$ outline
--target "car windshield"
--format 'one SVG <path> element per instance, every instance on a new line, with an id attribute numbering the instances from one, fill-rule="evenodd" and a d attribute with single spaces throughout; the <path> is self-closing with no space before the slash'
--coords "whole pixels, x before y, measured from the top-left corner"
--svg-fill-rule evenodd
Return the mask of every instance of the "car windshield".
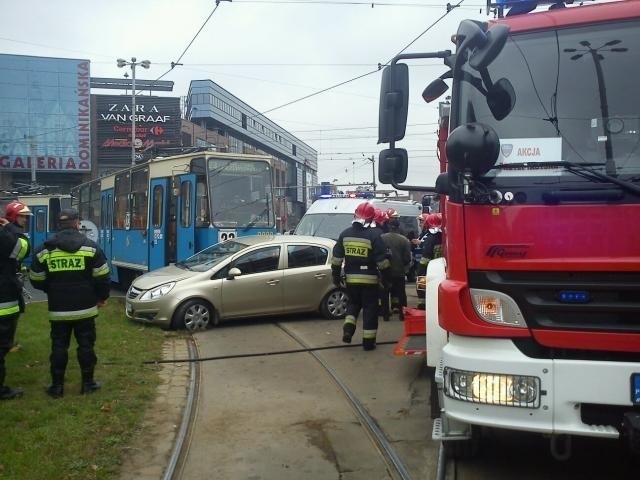
<path id="1" fill-rule="evenodd" d="M 236 240 L 231 240 L 213 245 L 199 252 L 183 261 L 176 264 L 177 267 L 193 271 L 206 271 L 236 253 L 248 247 L 248 245 Z"/>
<path id="2" fill-rule="evenodd" d="M 548 31 L 510 35 L 502 52 L 488 68 L 488 74 L 494 84 L 504 77 L 513 85 L 515 93 L 514 109 L 501 121 L 496 120 L 489 109 L 483 93 L 468 80 L 470 75 L 480 79 L 480 74 L 466 63 L 462 68 L 467 77 L 455 85 L 460 97 L 456 123 L 480 122 L 490 125 L 499 135 L 501 147 L 497 167 L 488 175 L 496 178 L 534 176 L 540 181 L 585 182 L 560 167 L 547 168 L 539 162 L 556 162 L 563 161 L 590 166 L 600 172 L 623 179 L 632 179 L 640 174 L 640 96 L 635 94 L 640 65 L 635 59 L 640 46 L 639 25 L 636 20 L 600 25 L 558 29 L 551 36 Z"/>
<path id="3" fill-rule="evenodd" d="M 353 214 L 345 213 L 321 213 L 304 215 L 294 232 L 297 235 L 308 235 L 322 237 L 337 240 L 341 232 L 350 225 L 354 218 Z"/>

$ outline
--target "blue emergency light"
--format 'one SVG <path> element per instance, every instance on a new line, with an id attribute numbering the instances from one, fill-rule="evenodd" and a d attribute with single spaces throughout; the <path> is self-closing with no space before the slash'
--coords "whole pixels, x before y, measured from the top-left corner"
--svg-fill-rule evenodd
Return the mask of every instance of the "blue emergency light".
<path id="1" fill-rule="evenodd" d="M 496 9 L 500 11 L 507 10 L 510 12 L 506 15 L 515 15 L 527 13 L 535 10 L 538 6 L 547 5 L 551 5 L 551 8 L 563 7 L 567 4 L 572 4 L 574 0 L 498 0 L 487 0 L 487 13 L 493 9 Z"/>

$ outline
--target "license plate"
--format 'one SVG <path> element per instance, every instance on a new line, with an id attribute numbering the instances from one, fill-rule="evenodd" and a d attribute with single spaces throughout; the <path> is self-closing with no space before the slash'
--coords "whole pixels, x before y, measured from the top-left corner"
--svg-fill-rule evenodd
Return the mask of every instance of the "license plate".
<path id="1" fill-rule="evenodd" d="M 133 311 L 131 304 L 127 303 L 126 304 L 125 309 L 126 307 L 126 313 L 129 315 L 131 315 Z"/>
<path id="2" fill-rule="evenodd" d="M 634 405 L 640 405 L 640 373 L 633 373 L 631 376 L 631 400 Z"/>

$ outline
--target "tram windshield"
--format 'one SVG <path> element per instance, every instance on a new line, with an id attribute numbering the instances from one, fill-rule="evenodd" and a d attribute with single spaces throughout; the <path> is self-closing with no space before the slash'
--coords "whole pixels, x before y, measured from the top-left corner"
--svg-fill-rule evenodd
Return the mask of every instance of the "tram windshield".
<path id="1" fill-rule="evenodd" d="M 213 225 L 220 228 L 272 228 L 275 224 L 271 177 L 271 170 L 269 164 L 263 161 L 227 159 L 208 159 L 209 184 L 211 204 L 211 220 Z"/>

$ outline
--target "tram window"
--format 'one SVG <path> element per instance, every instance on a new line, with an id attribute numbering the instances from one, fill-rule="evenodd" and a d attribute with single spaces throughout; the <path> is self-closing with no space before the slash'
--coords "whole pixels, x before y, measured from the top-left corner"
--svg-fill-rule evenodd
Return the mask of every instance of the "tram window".
<path id="1" fill-rule="evenodd" d="M 160 185 L 156 185 L 153 190 L 152 203 L 152 224 L 154 228 L 158 228 L 162 227 L 162 212 L 163 206 L 164 188 Z"/>
<path id="2" fill-rule="evenodd" d="M 115 180 L 114 189 L 114 228 L 125 228 L 125 218 L 128 211 L 128 195 L 130 187 L 130 178 L 128 173 L 121 175 L 117 175 Z"/>
<path id="3" fill-rule="evenodd" d="M 191 216 L 191 182 L 187 181 L 181 183 L 181 210 L 180 227 L 190 227 L 192 223 Z"/>
<path id="4" fill-rule="evenodd" d="M 196 226 L 208 226 L 210 222 L 209 213 L 208 198 L 206 184 L 203 179 L 203 181 L 198 181 L 196 185 Z"/>
<path id="5" fill-rule="evenodd" d="M 90 205 L 90 185 L 83 185 L 80 190 L 80 195 L 78 209 L 80 219 L 89 219 L 90 215 L 89 209 Z"/>
<path id="6" fill-rule="evenodd" d="M 132 172 L 131 190 L 132 196 L 131 223 L 131 227 L 137 229 L 146 228 L 147 224 L 148 206 L 148 191 L 148 169 L 144 169 L 135 171 Z"/>
<path id="7" fill-rule="evenodd" d="M 87 218 L 96 225 L 100 225 L 101 209 L 101 185 L 98 181 L 90 185 L 90 201 L 89 214 Z"/>
<path id="8" fill-rule="evenodd" d="M 37 210 L 36 214 L 35 223 L 35 229 L 37 233 L 41 233 L 46 231 L 46 218 L 45 211 L 43 210 Z"/>

